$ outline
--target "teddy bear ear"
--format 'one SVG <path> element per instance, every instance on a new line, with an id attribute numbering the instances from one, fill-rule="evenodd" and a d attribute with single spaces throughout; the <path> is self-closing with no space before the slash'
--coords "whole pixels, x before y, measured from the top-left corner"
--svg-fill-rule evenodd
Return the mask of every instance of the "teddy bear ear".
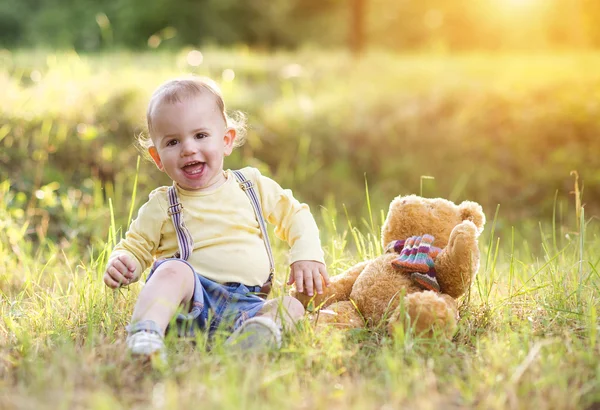
<path id="1" fill-rule="evenodd" d="M 469 220 L 475 224 L 478 229 L 479 233 L 481 233 L 486 222 L 486 218 L 481 205 L 475 202 L 469 201 L 463 201 L 459 206 L 460 214 L 462 220 Z"/>

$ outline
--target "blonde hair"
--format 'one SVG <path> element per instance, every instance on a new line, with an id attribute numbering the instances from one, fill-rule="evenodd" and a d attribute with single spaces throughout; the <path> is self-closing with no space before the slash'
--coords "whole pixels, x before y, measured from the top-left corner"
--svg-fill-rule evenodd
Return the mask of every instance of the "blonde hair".
<path id="1" fill-rule="evenodd" d="M 226 110 L 223 98 L 220 90 L 217 84 L 212 80 L 206 77 L 188 77 L 186 78 L 172 79 L 159 86 L 153 93 L 149 102 L 146 114 L 147 128 L 147 132 L 138 136 L 138 145 L 145 151 L 150 147 L 154 145 L 151 139 L 152 127 L 152 117 L 157 106 L 163 103 L 167 103 L 172 104 L 204 93 L 208 93 L 214 97 L 217 106 L 227 127 L 236 129 L 236 138 L 234 142 L 234 148 L 241 146 L 245 142 L 246 132 L 246 117 L 242 112 L 236 111 L 229 115 Z"/>

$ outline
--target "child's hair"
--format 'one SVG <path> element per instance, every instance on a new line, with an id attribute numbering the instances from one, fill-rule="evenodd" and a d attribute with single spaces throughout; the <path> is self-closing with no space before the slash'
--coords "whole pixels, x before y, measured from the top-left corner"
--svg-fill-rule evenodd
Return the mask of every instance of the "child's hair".
<path id="1" fill-rule="evenodd" d="M 147 127 L 147 133 L 143 133 L 138 136 L 138 143 L 145 153 L 153 144 L 150 136 L 152 132 L 152 120 L 153 112 L 160 103 L 173 103 L 180 102 L 188 98 L 205 93 L 209 93 L 213 96 L 221 114 L 227 126 L 236 129 L 236 138 L 234 142 L 234 148 L 241 146 L 245 142 L 246 130 L 246 117 L 241 111 L 235 111 L 231 116 L 227 113 L 221 92 L 217 84 L 212 80 L 206 77 L 188 77 L 169 80 L 158 87 L 151 96 L 146 113 Z"/>

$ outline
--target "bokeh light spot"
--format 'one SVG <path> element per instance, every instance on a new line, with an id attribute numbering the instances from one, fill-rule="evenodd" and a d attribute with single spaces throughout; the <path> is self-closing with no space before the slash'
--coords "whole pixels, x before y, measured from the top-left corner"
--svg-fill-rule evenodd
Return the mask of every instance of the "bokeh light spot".
<path id="1" fill-rule="evenodd" d="M 158 35 L 153 35 L 148 38 L 148 46 L 152 48 L 157 48 L 160 44 L 162 40 L 161 39 Z"/>
<path id="2" fill-rule="evenodd" d="M 30 79 L 34 82 L 37 83 L 41 80 L 42 76 L 41 72 L 37 70 L 33 70 L 30 75 Z"/>
<path id="3" fill-rule="evenodd" d="M 223 81 L 230 82 L 234 80 L 235 76 L 235 72 L 231 69 L 225 69 L 222 73 L 222 77 Z"/>
<path id="4" fill-rule="evenodd" d="M 187 55 L 186 60 L 189 65 L 195 67 L 201 65 L 203 61 L 203 55 L 200 51 L 196 50 L 191 50 Z"/>
<path id="5" fill-rule="evenodd" d="M 282 78 L 287 79 L 296 77 L 300 77 L 303 73 L 304 69 L 301 65 L 296 63 L 291 63 L 293 64 L 289 64 L 282 68 L 280 75 Z"/>

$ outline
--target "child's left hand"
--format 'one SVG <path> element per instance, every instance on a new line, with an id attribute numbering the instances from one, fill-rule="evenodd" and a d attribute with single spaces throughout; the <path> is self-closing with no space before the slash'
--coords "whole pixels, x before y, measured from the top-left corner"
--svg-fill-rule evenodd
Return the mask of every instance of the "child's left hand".
<path id="1" fill-rule="evenodd" d="M 294 283 L 296 284 L 296 289 L 301 293 L 305 293 L 309 296 L 313 296 L 313 290 L 316 290 L 317 294 L 322 294 L 325 287 L 330 285 L 330 282 L 326 267 L 323 263 L 309 260 L 300 260 L 291 264 L 290 269 L 290 275 L 287 284 L 290 285 Z"/>

